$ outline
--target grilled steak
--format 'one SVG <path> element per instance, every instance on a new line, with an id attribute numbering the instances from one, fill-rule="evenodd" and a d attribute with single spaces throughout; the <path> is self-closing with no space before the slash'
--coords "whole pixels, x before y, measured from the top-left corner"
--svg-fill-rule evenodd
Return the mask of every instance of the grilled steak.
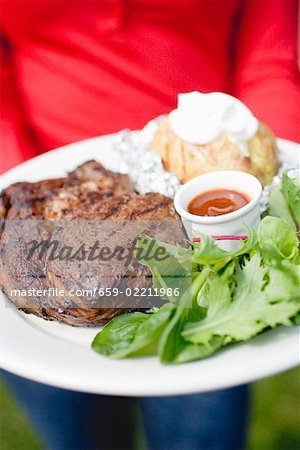
<path id="1" fill-rule="evenodd" d="M 24 219 L 33 217 L 47 219 L 58 219 L 63 218 L 65 211 L 76 208 L 83 201 L 86 203 L 91 203 L 96 199 L 133 192 L 134 189 L 131 181 L 127 175 L 118 174 L 107 170 L 100 164 L 95 161 L 88 161 L 74 170 L 65 178 L 45 180 L 34 183 L 28 183 L 24 182 L 13 184 L 3 191 L 0 197 L 0 217 L 5 215 L 7 219 Z"/>
<path id="2" fill-rule="evenodd" d="M 129 305 L 125 292 L 126 288 L 136 288 L 149 287 L 151 283 L 151 276 L 147 268 L 139 264 L 134 258 L 129 259 L 116 257 L 108 259 L 69 258 L 51 257 L 55 245 L 67 252 L 84 245 L 85 251 L 92 248 L 97 240 L 99 247 L 104 244 L 113 250 L 121 246 L 124 253 L 129 252 L 136 237 L 143 232 L 167 241 L 170 233 L 170 224 L 176 224 L 179 238 L 183 240 L 184 236 L 171 200 L 163 195 L 153 193 L 142 195 L 134 194 L 132 184 L 128 176 L 110 172 L 93 160 L 80 166 L 65 178 L 43 181 L 35 183 L 19 183 L 12 185 L 2 192 L 0 203 L 0 220 L 2 220 L 2 231 L 0 243 L 0 285 L 5 293 L 20 310 L 51 320 L 57 320 L 68 324 L 86 326 L 101 324 L 122 312 L 143 307 L 137 295 Z M 55 295 L 46 297 L 11 295 L 14 289 L 28 289 L 56 289 Z M 28 259 L 28 244 L 32 242 L 45 242 L 43 258 L 37 251 Z M 117 288 L 120 293 L 112 298 L 99 295 L 99 287 L 103 290 Z M 97 294 L 90 296 L 69 294 L 79 289 L 92 292 Z M 58 289 L 64 291 L 63 295 L 57 293 Z"/>

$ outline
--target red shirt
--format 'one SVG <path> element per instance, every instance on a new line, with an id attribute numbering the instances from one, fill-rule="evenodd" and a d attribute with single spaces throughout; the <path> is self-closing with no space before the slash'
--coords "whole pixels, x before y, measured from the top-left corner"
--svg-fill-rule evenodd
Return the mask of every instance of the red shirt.
<path id="1" fill-rule="evenodd" d="M 225 91 L 238 97 L 247 104 L 258 118 L 270 126 L 278 136 L 300 141 L 300 89 L 296 55 L 297 17 L 297 0 L 38 0 L 2 0 L 2 37 L 0 167 L 1 172 L 29 157 L 58 146 L 92 136 L 114 132 L 124 128 L 140 128 L 151 118 L 175 108 L 178 93 L 194 90 L 209 91 Z"/>

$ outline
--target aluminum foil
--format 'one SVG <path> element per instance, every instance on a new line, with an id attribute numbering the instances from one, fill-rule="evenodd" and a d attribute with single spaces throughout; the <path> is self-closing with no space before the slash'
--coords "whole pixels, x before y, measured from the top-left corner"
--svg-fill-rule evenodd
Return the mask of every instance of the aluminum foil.
<path id="1" fill-rule="evenodd" d="M 173 198 L 180 185 L 178 178 L 173 174 L 165 170 L 160 156 L 156 153 L 150 150 L 150 145 L 155 132 L 162 117 L 160 117 L 147 124 L 143 130 L 137 132 L 126 130 L 122 131 L 116 135 L 114 142 L 114 148 L 117 153 L 120 164 L 120 171 L 129 175 L 133 181 L 137 192 L 144 194 L 150 192 L 155 192 L 163 194 L 169 197 Z"/>
<path id="2" fill-rule="evenodd" d="M 160 156 L 149 149 L 154 135 L 159 123 L 165 116 L 161 116 L 149 122 L 141 131 L 136 131 L 124 130 L 117 134 L 114 141 L 114 148 L 117 153 L 120 164 L 120 171 L 129 175 L 134 183 L 136 191 L 142 194 L 150 192 L 157 192 L 165 195 L 173 199 L 176 192 L 180 185 L 178 178 L 173 174 L 165 170 Z M 270 191 L 279 184 L 283 172 L 288 169 L 291 169 L 284 159 L 284 155 L 279 150 L 279 158 L 281 162 L 281 167 L 271 183 L 264 187 L 261 200 L 261 212 L 266 212 Z"/>
<path id="3" fill-rule="evenodd" d="M 280 183 L 283 172 L 284 172 L 290 168 L 286 162 L 284 161 L 283 157 L 284 156 L 279 153 L 279 157 L 281 164 L 277 174 L 273 179 L 272 182 L 267 185 L 263 188 L 262 194 L 260 202 L 260 207 L 261 213 L 264 213 L 267 209 L 269 198 L 270 192 Z"/>

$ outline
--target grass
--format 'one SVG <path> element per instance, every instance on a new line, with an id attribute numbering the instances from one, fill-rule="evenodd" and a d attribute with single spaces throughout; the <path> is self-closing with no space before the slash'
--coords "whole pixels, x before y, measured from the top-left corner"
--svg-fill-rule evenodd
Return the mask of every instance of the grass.
<path id="1" fill-rule="evenodd" d="M 253 395 L 250 424 L 248 450 L 300 450 L 300 368 L 282 374 L 256 382 L 253 386 Z"/>
<path id="2" fill-rule="evenodd" d="M 300 449 L 300 369 L 295 369 L 285 373 L 259 381 L 253 384 L 253 391 L 248 443 L 247 450 L 296 450 Z M 4 387 L 0 385 L 0 446 L 1 450 L 43 450 L 26 419 Z"/>
<path id="3" fill-rule="evenodd" d="M 2 384 L 0 384 L 0 450 L 42 450 L 42 446 L 38 441 L 27 420 Z"/>

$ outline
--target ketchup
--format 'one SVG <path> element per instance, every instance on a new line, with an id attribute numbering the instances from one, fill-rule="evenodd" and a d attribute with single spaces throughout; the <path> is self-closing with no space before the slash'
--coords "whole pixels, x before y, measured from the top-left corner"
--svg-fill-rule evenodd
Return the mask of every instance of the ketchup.
<path id="1" fill-rule="evenodd" d="M 243 193 L 234 190 L 226 189 L 216 189 L 212 190 L 203 192 L 192 199 L 189 203 L 187 208 L 189 213 L 200 216 L 217 216 L 227 214 L 237 210 L 249 203 L 250 199 Z"/>

